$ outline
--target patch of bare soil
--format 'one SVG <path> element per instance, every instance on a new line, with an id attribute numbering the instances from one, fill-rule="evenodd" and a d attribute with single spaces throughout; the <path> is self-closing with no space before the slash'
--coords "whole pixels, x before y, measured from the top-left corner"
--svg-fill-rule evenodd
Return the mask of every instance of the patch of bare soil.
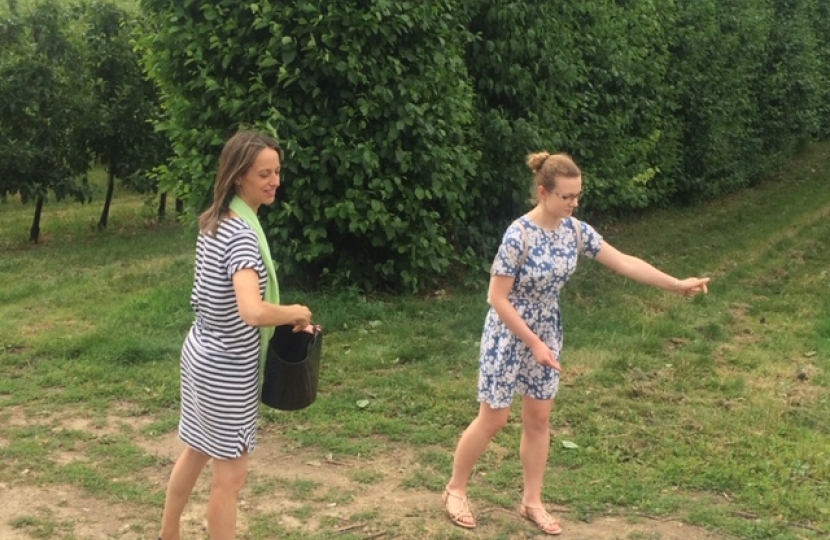
<path id="1" fill-rule="evenodd" d="M 31 540 L 35 538 L 68 538 L 98 540 L 117 538 L 130 539 L 148 537 L 139 535 L 144 528 L 143 523 L 147 523 L 153 516 L 148 509 L 108 502 L 89 497 L 77 488 L 66 486 L 44 487 L 0 484 L 0 537 L 4 540 Z"/>
<path id="2" fill-rule="evenodd" d="M 463 531 L 453 526 L 445 516 L 439 493 L 407 487 L 403 484 L 423 467 L 412 452 L 405 449 L 372 460 L 355 458 L 340 461 L 288 445 L 278 432 L 261 430 L 259 445 L 251 455 L 249 480 L 241 496 L 239 511 L 239 538 L 278 538 L 282 530 L 313 536 L 329 530 L 332 539 L 349 533 L 368 540 L 434 540 L 452 538 L 525 540 L 547 538 L 519 516 L 516 509 L 482 505 L 475 508 L 479 525 L 475 531 Z M 79 540 L 154 540 L 162 508 L 123 504 L 91 498 L 73 486 L 0 485 L 0 540 L 28 540 L 45 537 Z M 588 540 L 723 540 L 712 533 L 671 520 L 659 520 L 642 517 L 604 517 L 588 523 L 571 519 L 567 508 L 551 508 L 559 513 L 564 531 L 558 538 Z M 163 493 L 170 469 L 184 446 L 173 432 L 163 437 L 136 441 L 144 450 L 170 466 L 144 470 L 145 477 Z M 182 538 L 188 540 L 208 540 L 205 519 L 209 487 L 209 471 L 204 471 L 182 518 Z M 272 534 L 254 533 L 254 528 L 262 529 L 264 520 Z M 93 428 L 78 421 L 73 428 Z M 115 425 L 124 418 L 111 418 Z"/>

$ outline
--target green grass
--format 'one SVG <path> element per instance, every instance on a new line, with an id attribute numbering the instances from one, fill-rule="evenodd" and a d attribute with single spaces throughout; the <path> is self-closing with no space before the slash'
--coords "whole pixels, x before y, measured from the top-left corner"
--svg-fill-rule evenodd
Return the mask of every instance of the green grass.
<path id="1" fill-rule="evenodd" d="M 609 514 L 673 516 L 735 538 L 792 540 L 825 537 L 830 528 L 830 249 L 830 144 L 813 146 L 779 175 L 756 188 L 702 205 L 649 212 L 602 231 L 607 241 L 678 276 L 712 275 L 710 295 L 689 300 L 626 281 L 587 259 L 563 294 L 565 341 L 563 383 L 552 418 L 554 437 L 545 491 L 547 501 L 573 508 L 572 518 L 591 519 Z M 162 489 L 148 480 L 148 471 L 166 471 L 170 466 L 146 455 L 134 441 L 138 436 L 151 440 L 175 430 L 178 408 L 178 353 L 192 317 L 188 303 L 192 275 L 193 233 L 173 221 L 157 224 L 139 196 L 117 192 L 109 230 L 94 231 L 100 204 L 48 203 L 43 218 L 44 243 L 32 246 L 25 241 L 33 208 L 11 202 L 0 207 L 0 460 L 0 482 L 16 485 L 71 484 L 100 499 L 153 508 L 161 505 Z M 263 421 L 295 449 L 345 460 L 375 460 L 408 452 L 419 466 L 407 471 L 401 489 L 441 491 L 449 473 L 455 441 L 476 412 L 475 387 L 479 336 L 485 312 L 486 274 L 480 275 L 478 288 L 424 298 L 366 297 L 354 291 L 283 291 L 284 302 L 306 302 L 326 329 L 320 395 L 313 407 L 291 414 L 263 410 Z M 470 496 L 484 504 L 512 507 L 521 488 L 518 411 L 478 464 Z M 317 504 L 347 504 L 361 493 L 334 491 L 318 480 L 278 481 L 252 480 L 251 496 L 267 496 L 277 488 L 298 502 L 291 514 L 302 522 L 313 516 Z M 248 538 L 330 538 L 343 524 L 326 517 L 314 533 L 282 532 L 267 511 L 249 522 Z M 22 518 L 14 525 L 36 537 L 58 534 L 62 527 L 46 518 Z M 346 473 L 363 489 L 372 490 L 385 478 L 369 466 Z M 92 437 L 90 431 L 114 416 L 124 420 L 120 428 Z M 508 538 L 513 522 L 501 530 L 480 531 L 478 538 Z M 67 428 L 68 420 L 87 418 L 87 428 Z M 361 538 L 367 534 L 343 529 L 338 538 Z M 443 529 L 443 538 L 465 537 L 462 531 Z M 377 518 L 370 508 L 351 520 Z M 579 448 L 566 449 L 561 442 L 573 441 Z"/>

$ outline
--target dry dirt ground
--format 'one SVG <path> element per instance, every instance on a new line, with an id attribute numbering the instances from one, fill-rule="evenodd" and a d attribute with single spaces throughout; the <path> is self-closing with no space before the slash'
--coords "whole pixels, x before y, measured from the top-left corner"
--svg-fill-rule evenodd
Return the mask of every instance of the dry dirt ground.
<path id="1" fill-rule="evenodd" d="M 279 539 L 281 531 L 294 531 L 294 539 L 328 530 L 332 538 L 347 536 L 369 540 L 426 540 L 452 538 L 515 540 L 547 538 L 520 517 L 515 510 L 491 506 L 476 508 L 479 526 L 475 531 L 465 531 L 451 525 L 444 515 L 439 493 L 406 487 L 403 482 L 422 466 L 403 448 L 398 455 L 386 454 L 383 458 L 368 460 L 356 458 L 337 462 L 322 455 L 298 455 L 275 431 L 261 430 L 258 449 L 251 454 L 249 478 L 240 502 L 239 519 L 241 540 L 249 538 L 249 529 L 266 520 L 270 533 L 258 537 Z M 155 540 L 161 508 L 149 508 L 145 505 L 116 503 L 93 497 L 70 485 L 41 485 L 24 481 L 0 484 L 0 540 L 33 540 L 39 538 L 55 538 L 69 540 Z M 553 508 L 563 522 L 562 540 L 723 540 L 710 532 L 675 521 L 633 516 L 597 518 L 589 523 L 573 519 L 566 508 Z M 172 464 L 183 448 L 174 431 L 160 438 L 136 441 L 147 453 L 158 457 L 159 466 L 141 470 L 141 474 L 162 493 Z M 208 540 L 204 519 L 209 487 L 207 470 L 200 479 L 182 521 L 184 540 Z M 109 426 L 77 418 L 60 421 L 68 429 L 87 431 L 95 437 L 114 432 L 115 419 Z M 54 457 L 59 462 L 86 459 L 83 455 L 69 453 Z M 50 523 L 52 528 L 46 532 L 31 525 L 38 522 Z M 10 423 L 32 422 L 13 412 Z M 9 444 L 0 437 L 0 446 Z"/>

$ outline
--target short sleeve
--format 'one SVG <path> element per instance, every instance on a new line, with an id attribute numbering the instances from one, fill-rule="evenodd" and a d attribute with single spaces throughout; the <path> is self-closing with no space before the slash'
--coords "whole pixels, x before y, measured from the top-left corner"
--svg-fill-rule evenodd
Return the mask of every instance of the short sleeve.
<path id="1" fill-rule="evenodd" d="M 525 243 L 528 241 L 526 232 L 521 226 L 514 222 L 506 230 L 498 250 L 491 268 L 491 275 L 508 276 L 517 277 L 523 261 L 521 260 L 525 251 Z"/>
<path id="2" fill-rule="evenodd" d="M 235 273 L 243 269 L 251 268 L 255 270 L 259 273 L 263 266 L 262 259 L 259 250 L 256 234 L 254 231 L 248 228 L 240 228 L 232 233 L 228 240 L 226 255 L 228 278 L 232 280 Z"/>
<path id="3" fill-rule="evenodd" d="M 603 241 L 602 236 L 591 226 L 583 221 L 581 220 L 577 222 L 581 229 L 582 245 L 581 254 L 589 258 L 595 258 L 598 254 L 601 248 Z"/>

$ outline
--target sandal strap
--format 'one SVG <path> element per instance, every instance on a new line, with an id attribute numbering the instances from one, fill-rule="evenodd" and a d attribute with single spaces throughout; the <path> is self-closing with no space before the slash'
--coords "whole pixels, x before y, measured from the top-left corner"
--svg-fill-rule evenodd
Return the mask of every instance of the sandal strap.
<path id="1" fill-rule="evenodd" d="M 472 514 L 469 503 L 467 497 L 463 497 L 452 493 L 447 490 L 446 492 L 445 503 L 450 497 L 461 501 L 461 508 L 458 512 L 450 513 L 456 517 L 460 517 L 464 515 L 468 515 L 472 516 Z"/>
<path id="2" fill-rule="evenodd" d="M 455 512 L 450 511 L 448 507 L 446 509 L 451 520 L 460 525 L 469 527 L 475 525 L 475 519 L 473 514 L 467 496 L 463 497 L 453 493 L 446 489 L 445 490 L 443 498 L 445 505 L 451 497 L 460 501 L 461 505 L 460 509 Z M 466 518 L 469 518 L 469 522 Z"/>
<path id="3" fill-rule="evenodd" d="M 561 530 L 560 521 L 552 516 L 542 507 L 533 507 L 522 504 L 520 512 L 525 518 L 536 524 L 539 529 L 548 534 L 554 534 Z"/>

